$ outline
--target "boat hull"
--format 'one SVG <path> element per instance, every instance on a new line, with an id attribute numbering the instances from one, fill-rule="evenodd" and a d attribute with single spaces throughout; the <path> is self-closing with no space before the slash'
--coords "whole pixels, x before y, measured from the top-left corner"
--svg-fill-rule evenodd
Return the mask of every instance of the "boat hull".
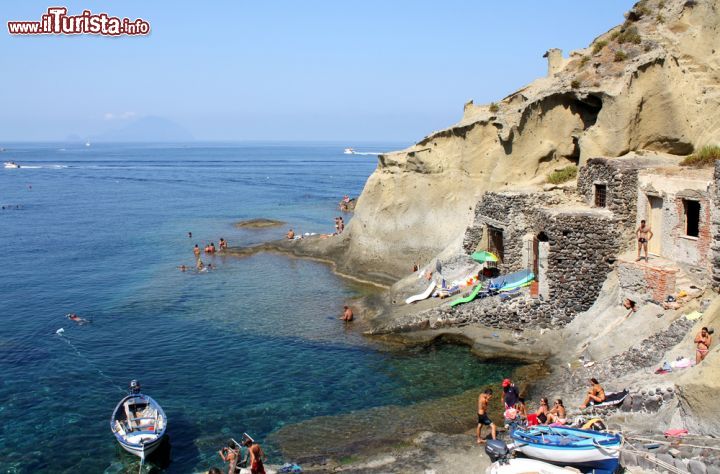
<path id="1" fill-rule="evenodd" d="M 566 474 L 577 473 L 577 470 L 560 467 L 552 464 L 537 460 L 524 458 L 515 458 L 502 462 L 496 462 L 486 469 L 486 474 L 526 474 L 530 473 L 547 474 Z"/>
<path id="2" fill-rule="evenodd" d="M 538 426 L 526 429 L 516 429 L 511 434 L 515 450 L 530 458 L 563 466 L 570 466 L 583 470 L 593 470 L 597 472 L 614 472 L 619 466 L 619 456 L 622 440 L 619 435 L 571 428 L 567 428 Z"/>
<path id="3" fill-rule="evenodd" d="M 164 436 L 160 436 L 149 442 L 141 444 L 129 443 L 116 434 L 116 438 L 118 442 L 124 450 L 139 457 L 144 460 L 158 448 L 162 443 Z"/>
<path id="4" fill-rule="evenodd" d="M 576 448 L 568 449 L 549 449 L 545 447 L 539 447 L 532 445 L 525 445 L 516 449 L 518 451 L 530 458 L 539 460 L 561 466 L 570 466 L 585 470 L 592 470 L 609 472 L 613 472 L 618 468 L 619 462 L 617 457 L 611 457 L 606 455 L 595 449 L 580 449 Z"/>

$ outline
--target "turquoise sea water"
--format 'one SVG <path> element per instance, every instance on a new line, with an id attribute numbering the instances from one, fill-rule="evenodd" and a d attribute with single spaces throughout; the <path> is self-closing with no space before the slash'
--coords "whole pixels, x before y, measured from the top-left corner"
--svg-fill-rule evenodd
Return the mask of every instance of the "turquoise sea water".
<path id="1" fill-rule="evenodd" d="M 0 158 L 21 163 L 23 169 L 0 169 L 0 241 L 6 250 L 0 254 L 0 418 L 0 472 L 137 472 L 137 460 L 119 449 L 109 429 L 109 416 L 131 378 L 139 379 L 145 391 L 161 403 L 169 418 L 170 456 L 154 462 L 156 472 L 193 472 L 221 465 L 216 453 L 228 437 L 247 431 L 260 440 L 282 426 L 318 416 L 340 414 L 388 404 L 406 404 L 451 395 L 500 379 L 508 367 L 482 365 L 463 348 L 443 347 L 436 350 L 386 351 L 336 320 L 343 302 L 368 290 L 341 280 L 322 264 L 267 253 L 242 259 L 219 255 L 202 259 L 218 267 L 211 273 L 179 272 L 178 264 L 193 265 L 192 245 L 226 238 L 233 247 L 281 237 L 290 225 L 300 232 L 332 232 L 337 203 L 344 194 L 358 195 L 376 163 L 374 156 L 343 156 L 342 145 L 97 145 L 7 145 Z M 288 226 L 262 230 L 238 230 L 232 223 L 257 216 L 288 221 Z M 71 311 L 93 321 L 80 327 L 64 318 Z M 361 150 L 378 151 L 399 148 L 402 144 L 371 144 Z M 269 446 L 272 461 L 281 462 L 277 446 Z"/>

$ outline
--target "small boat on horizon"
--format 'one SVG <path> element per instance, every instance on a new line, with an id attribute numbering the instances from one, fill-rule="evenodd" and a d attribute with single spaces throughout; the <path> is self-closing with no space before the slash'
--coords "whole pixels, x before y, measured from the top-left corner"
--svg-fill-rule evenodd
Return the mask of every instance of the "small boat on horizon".
<path id="1" fill-rule="evenodd" d="M 9 169 L 17 169 L 22 167 L 13 161 L 6 161 L 8 162 L 4 162 L 4 168 Z"/>
<path id="2" fill-rule="evenodd" d="M 343 153 L 346 154 L 356 154 L 356 151 L 352 148 L 350 147 L 346 147 L 348 148 L 345 148 Z"/>
<path id="3" fill-rule="evenodd" d="M 142 461 L 160 446 L 167 430 L 167 418 L 161 406 L 149 396 L 140 393 L 141 387 L 137 380 L 131 380 L 130 385 L 130 394 L 124 397 L 116 406 L 110 421 L 111 429 L 116 439 L 123 449 L 141 458 Z"/>
<path id="4" fill-rule="evenodd" d="M 91 144 L 88 140 L 85 144 L 86 147 L 90 147 L 91 145 Z"/>

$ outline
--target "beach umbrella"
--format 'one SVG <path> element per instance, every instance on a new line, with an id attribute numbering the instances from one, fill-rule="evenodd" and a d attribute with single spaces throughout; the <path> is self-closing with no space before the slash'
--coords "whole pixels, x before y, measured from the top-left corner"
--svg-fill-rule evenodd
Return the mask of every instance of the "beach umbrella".
<path id="1" fill-rule="evenodd" d="M 479 251 L 472 254 L 471 258 L 481 263 L 488 262 L 496 262 L 499 260 L 497 256 L 490 252 L 486 251 Z"/>

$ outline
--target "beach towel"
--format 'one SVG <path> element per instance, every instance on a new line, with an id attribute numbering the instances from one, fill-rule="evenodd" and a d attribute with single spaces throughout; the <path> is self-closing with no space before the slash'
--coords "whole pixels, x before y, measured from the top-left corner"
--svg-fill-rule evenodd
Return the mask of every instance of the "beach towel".
<path id="1" fill-rule="evenodd" d="M 686 315 L 685 314 L 685 318 L 692 321 L 700 319 L 703 315 L 703 313 L 696 311 L 694 311 L 690 313 Z"/>
<path id="2" fill-rule="evenodd" d="M 606 407 L 618 405 L 622 403 L 629 393 L 629 390 L 622 390 L 624 391 L 618 392 L 607 393 L 604 401 L 600 403 L 591 402 L 590 406 L 595 408 L 602 407 Z"/>
<path id="3" fill-rule="evenodd" d="M 678 360 L 674 361 L 670 364 L 672 368 L 677 369 L 687 368 L 693 366 L 695 362 L 687 358 L 683 358 Z"/>
<path id="4" fill-rule="evenodd" d="M 664 432 L 664 436 L 669 437 L 683 437 L 689 434 L 687 429 L 669 429 Z"/>

